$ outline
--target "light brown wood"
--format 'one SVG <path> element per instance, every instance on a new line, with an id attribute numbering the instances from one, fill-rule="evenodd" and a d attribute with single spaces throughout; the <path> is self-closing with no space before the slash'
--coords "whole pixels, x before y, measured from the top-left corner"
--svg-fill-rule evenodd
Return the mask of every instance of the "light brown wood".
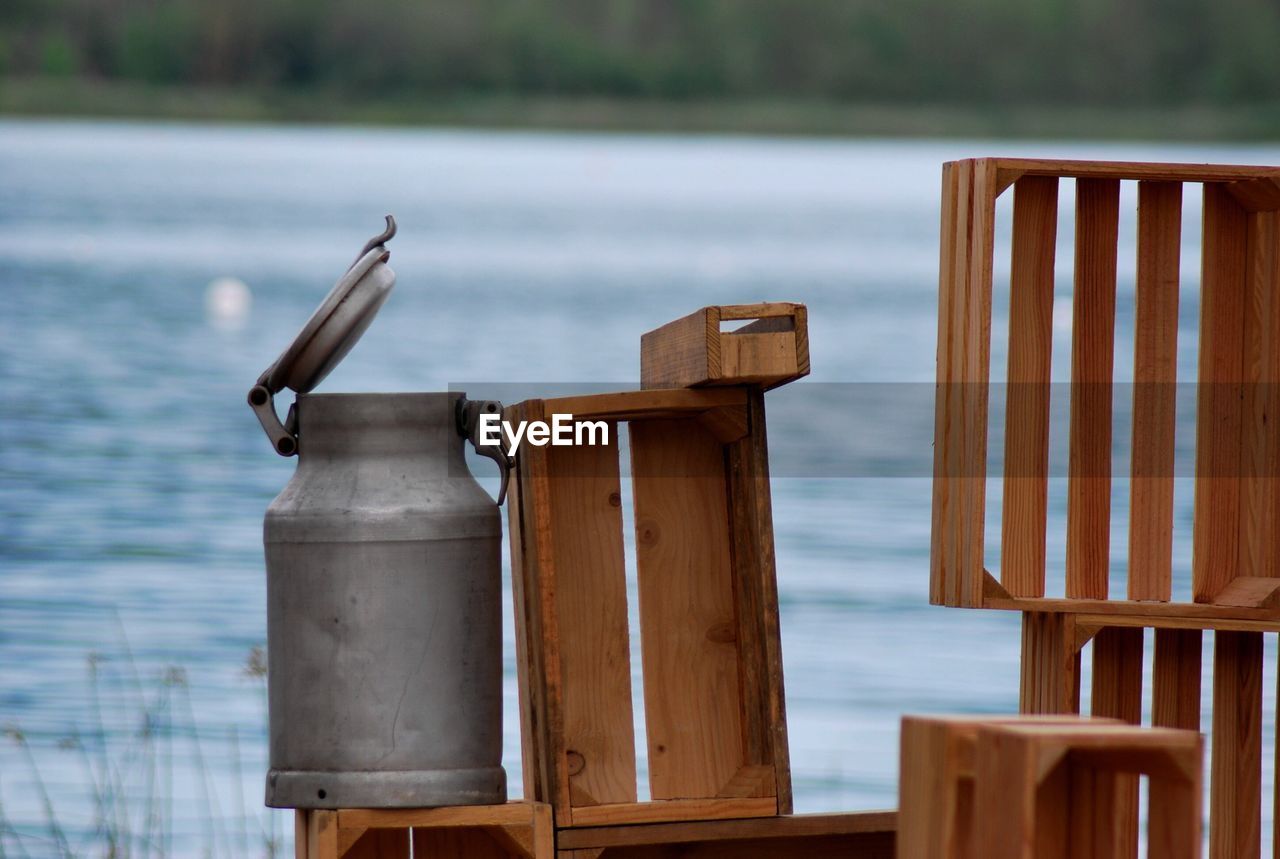
<path id="1" fill-rule="evenodd" d="M 779 302 L 762 304 L 706 307 L 643 335 L 641 341 L 641 383 L 645 389 L 680 388 L 707 385 L 759 384 L 771 389 L 809 373 L 807 316 L 803 305 Z M 731 330 L 723 330 L 722 321 L 757 319 L 759 321 Z"/>
<path id="2" fill-rule="evenodd" d="M 414 859 L 458 859 L 462 857 L 469 859 L 515 859 L 512 853 L 502 845 L 488 832 L 483 829 L 414 829 L 412 833 L 413 853 Z"/>
<path id="3" fill-rule="evenodd" d="M 658 800 L 642 803 L 591 806 L 573 810 L 572 825 L 578 827 L 697 820 L 732 819 L 755 817 L 771 817 L 777 814 L 775 798 L 725 798 Z"/>
<path id="4" fill-rule="evenodd" d="M 1091 711 L 1094 716 L 1111 717 L 1136 726 L 1141 722 L 1143 695 L 1143 630 L 1138 628 L 1110 627 L 1100 630 L 1093 640 L 1093 662 Z M 1136 857 L 1138 849 L 1139 792 L 1138 778 L 1131 774 L 1121 774 L 1105 780 L 1105 784 L 1095 784 L 1094 789 L 1100 792 L 1104 789 L 1111 791 L 1115 811 L 1106 815 L 1104 819 L 1092 821 L 1094 834 L 1100 846 L 1093 856 Z"/>
<path id="5" fill-rule="evenodd" d="M 340 859 L 339 844 L 339 825 L 337 812 L 322 810 L 313 810 L 306 813 L 307 819 L 306 854 L 309 859 Z"/>
<path id="6" fill-rule="evenodd" d="M 562 831 L 559 841 L 561 849 L 647 845 L 678 845 L 692 842 L 739 841 L 747 839 L 790 838 L 871 833 L 892 833 L 897 827 L 898 815 L 892 811 L 869 811 L 865 812 L 792 815 L 731 820 L 706 820 L 580 828 Z"/>
<path id="7" fill-rule="evenodd" d="M 744 764 L 732 564 L 725 490 L 724 457 L 721 445 L 694 420 L 633 422 L 630 434 L 637 542 L 636 555 L 639 589 L 650 785 L 654 800 L 717 797 Z"/>
<path id="8" fill-rule="evenodd" d="M 1193 549 L 1193 594 L 1195 601 L 1210 602 L 1234 578 L 1239 566 L 1241 422 L 1242 384 L 1242 330 L 1246 286 L 1247 214 L 1219 184 L 1204 187 L 1201 320 L 1196 453 L 1196 471 Z"/>
<path id="9" fill-rule="evenodd" d="M 716 408 L 746 405 L 746 389 L 735 387 L 718 388 L 653 390 L 642 390 L 561 397 L 532 402 L 541 403 L 541 412 L 548 416 L 555 413 L 568 414 L 580 419 L 625 420 L 638 420 L 647 418 L 688 416 Z"/>
<path id="10" fill-rule="evenodd" d="M 1214 859 L 1256 859 L 1260 854 L 1262 671 L 1263 642 L 1261 633 L 1220 632 L 1214 635 L 1213 712 L 1210 803 L 1210 856 Z"/>
<path id="11" fill-rule="evenodd" d="M 1070 598 L 1107 599 L 1108 593 L 1110 535 L 1112 406 L 1119 181 L 1106 179 L 1079 179 L 1077 185 L 1072 344 L 1071 401 L 1067 524 L 1066 595 Z"/>
<path id="12" fill-rule="evenodd" d="M 1128 596 L 1134 600 L 1170 600 L 1172 596 L 1172 552 L 1178 325 L 1182 188 L 1179 183 L 1143 182 L 1139 184 L 1138 235 L 1130 513 Z"/>
<path id="13" fill-rule="evenodd" d="M 747 413 L 748 435 L 725 448 L 735 609 L 737 620 L 738 674 L 741 688 L 744 752 L 746 767 L 767 767 L 780 814 L 791 814 L 792 799 L 778 604 L 778 592 L 772 518 L 766 418 L 763 392 L 757 390 L 750 393 Z"/>
<path id="14" fill-rule="evenodd" d="M 622 505 L 616 425 L 607 445 L 548 448 L 546 460 L 550 475 L 551 561 L 555 574 L 560 673 L 563 690 L 563 734 L 571 804 L 635 802 L 637 795 L 626 580 L 624 566 Z"/>
<path id="15" fill-rule="evenodd" d="M 992 160 L 999 171 L 1003 181 L 1010 176 L 1043 175 L 1082 179 L 1120 179 L 1189 182 L 1229 182 L 1259 179 L 1275 179 L 1280 176 L 1280 168 L 1264 166 L 1196 164 L 1177 163 L 998 158 Z"/>
<path id="16" fill-rule="evenodd" d="M 1169 629 L 1156 629 L 1153 670 L 1152 724 L 1156 726 L 1200 731 L 1202 657 L 1202 643 L 1203 633 L 1199 630 Z"/>
<path id="17" fill-rule="evenodd" d="M 1280 631 L 1280 613 L 1272 609 L 1211 604 L 1147 602 L 1123 600 L 1079 600 L 1048 598 L 1013 598 L 989 597 L 987 607 L 1024 612 L 1063 612 L 1073 614 L 1083 623 L 1087 616 L 1104 621 L 1106 625 L 1135 625 L 1152 627 L 1209 629 L 1216 628 L 1265 631 Z"/>
<path id="18" fill-rule="evenodd" d="M 1242 576 L 1234 579 L 1215 596 L 1214 603 L 1218 605 L 1274 609 L 1280 606 L 1280 578 L 1268 578 L 1249 576 Z M 1263 533 L 1260 529 L 1257 533 L 1260 542 L 1270 542 L 1274 540 L 1275 530 Z M 1256 547 L 1259 556 L 1270 553 L 1270 549 Z"/>
<path id="19" fill-rule="evenodd" d="M 437 828 L 531 824 L 533 812 L 533 803 L 511 802 L 502 805 L 399 809 L 343 809 L 337 812 L 340 828 L 347 829 L 406 828 L 410 827 Z"/>
<path id="20" fill-rule="evenodd" d="M 1079 712 L 1080 654 L 1075 638 L 1075 616 L 1066 613 L 1025 612 L 1023 616 L 1020 694 L 1019 712 L 1026 714 L 1071 714 Z"/>
<path id="21" fill-rule="evenodd" d="M 1242 377 L 1244 381 L 1241 426 L 1239 575 L 1243 578 L 1270 578 L 1280 587 L 1280 554 L 1275 537 L 1280 526 L 1280 436 L 1275 425 L 1280 416 L 1280 293 L 1280 213 L 1267 212 L 1248 215 L 1243 333 Z M 1222 602 L 1225 589 L 1217 594 L 1215 601 Z"/>
<path id="22" fill-rule="evenodd" d="M 1202 745 L 1200 736 L 1190 731 L 1081 723 L 1076 725 L 987 725 L 979 728 L 975 758 L 976 855 L 1009 859 L 1080 856 L 1115 857 L 1110 804 L 1115 800 L 1114 779 L 1119 774 L 1147 774 L 1153 784 L 1166 782 L 1177 801 L 1175 817 L 1168 809 L 1152 809 L 1155 840 L 1163 852 L 1154 855 L 1192 859 L 1200 854 L 1200 780 Z"/>
<path id="23" fill-rule="evenodd" d="M 339 854 L 344 859 L 410 859 L 410 835 L 409 830 L 373 829 L 364 831 L 349 847 Z M 423 859 L 424 854 L 418 853 L 418 859 Z M 506 859 L 505 853 L 500 859 Z"/>
<path id="24" fill-rule="evenodd" d="M 933 515 L 930 599 L 935 604 L 975 607 L 982 606 L 984 582 L 983 562 L 992 272 L 993 268 L 996 174 L 994 161 L 980 159 L 946 164 L 943 175 L 936 412 L 935 421 Z"/>
<path id="25" fill-rule="evenodd" d="M 1011 286 L 1001 567 L 1001 584 L 1013 596 L 1044 596 L 1046 523 L 1054 273 L 1057 226 L 1058 180 L 1054 177 L 1026 177 L 1016 182 L 1013 219 Z"/>

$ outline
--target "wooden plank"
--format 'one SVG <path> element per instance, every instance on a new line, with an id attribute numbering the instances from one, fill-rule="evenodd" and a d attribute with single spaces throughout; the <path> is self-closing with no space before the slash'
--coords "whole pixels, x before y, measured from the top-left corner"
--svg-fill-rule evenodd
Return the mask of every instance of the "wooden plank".
<path id="1" fill-rule="evenodd" d="M 763 798 L 725 798 L 657 800 L 641 803 L 590 806 L 574 810 L 572 823 L 573 827 L 588 826 L 599 826 L 693 820 L 733 819 L 755 817 L 772 817 L 776 815 L 776 802 L 773 797 Z"/>
<path id="2" fill-rule="evenodd" d="M 1020 697 L 1019 712 L 1026 714 L 1070 714 L 1079 712 L 1080 653 L 1075 643 L 1075 617 L 1069 614 L 1037 612 L 1025 612 L 1023 616 Z"/>
<path id="3" fill-rule="evenodd" d="M 1172 596 L 1172 551 L 1178 324 L 1181 230 L 1182 187 L 1179 183 L 1143 182 L 1139 184 L 1135 346 L 1135 368 L 1132 433 L 1128 597 L 1134 600 L 1170 600 Z"/>
<path id="4" fill-rule="evenodd" d="M 410 831 L 402 829 L 371 829 L 365 831 L 342 855 L 343 859 L 410 859 Z"/>
<path id="5" fill-rule="evenodd" d="M 635 420 L 645 418 L 689 415 L 720 407 L 745 405 L 746 399 L 744 389 L 737 387 L 655 390 L 642 390 L 552 398 L 542 401 L 544 414 L 568 414 L 580 419 Z"/>
<path id="6" fill-rule="evenodd" d="M 988 599 L 988 608 L 1033 612 L 1065 612 L 1081 616 L 1094 615 L 1106 618 L 1108 623 L 1123 624 L 1125 618 L 1142 618 L 1147 626 L 1165 626 L 1191 628 L 1213 628 L 1219 625 L 1245 630 L 1280 631 L 1280 612 L 1275 609 L 1233 606 L 1203 603 L 1171 603 L 1119 600 L 1080 600 L 1049 598 L 1008 598 L 993 596 Z"/>
<path id="7" fill-rule="evenodd" d="M 564 849 L 645 845 L 675 845 L 693 842 L 738 841 L 749 839 L 797 838 L 870 833 L 893 833 L 898 827 L 898 814 L 892 811 L 869 811 L 865 812 L 813 814 L 761 817 L 732 820 L 693 820 L 680 822 L 580 828 L 560 832 L 559 846 Z"/>
<path id="8" fill-rule="evenodd" d="M 1155 634 L 1155 647 L 1153 661 L 1153 701 L 1152 724 L 1156 726 L 1193 730 L 1199 732 L 1201 715 L 1202 632 L 1198 630 L 1170 629 L 1156 629 Z"/>
<path id="9" fill-rule="evenodd" d="M 338 812 L 325 810 L 312 810 L 307 813 L 307 827 L 306 846 L 308 859 L 341 859 L 338 847 L 339 831 Z"/>
<path id="10" fill-rule="evenodd" d="M 415 829 L 412 833 L 413 853 L 414 859 L 457 859 L 462 856 L 468 859 L 519 859 L 508 850 L 483 829 L 458 828 L 440 829 Z"/>
<path id="11" fill-rule="evenodd" d="M 780 814 L 790 814 L 792 801 L 770 487 L 764 394 L 758 390 L 749 393 L 748 436 L 726 448 L 731 551 L 739 658 L 738 670 L 741 689 L 743 737 L 745 745 L 746 766 L 769 766 Z"/>
<path id="12" fill-rule="evenodd" d="M 1070 598 L 1106 599 L 1108 595 L 1111 492 L 1112 399 L 1119 181 L 1107 179 L 1082 179 L 1077 181 L 1073 315 L 1066 567 L 1066 595 Z"/>
<path id="13" fill-rule="evenodd" d="M 745 764 L 732 563 L 728 526 L 723 447 L 694 420 L 657 420 L 633 423 L 630 427 L 645 700 L 651 795 L 657 800 L 714 798 Z"/>
<path id="14" fill-rule="evenodd" d="M 295 859 L 308 859 L 308 811 L 299 809 L 294 811 L 294 835 Z"/>
<path id="15" fill-rule="evenodd" d="M 682 388 L 690 384 L 690 380 L 699 381 L 720 377 L 719 308 L 704 307 L 686 316 L 641 335 L 641 369 L 642 383 L 645 388 Z"/>
<path id="16" fill-rule="evenodd" d="M 1199 164 L 1176 163 L 1003 158 L 993 159 L 1001 176 L 1045 175 L 1081 179 L 1119 179 L 1188 182 L 1228 182 L 1259 179 L 1275 179 L 1280 177 L 1280 168 L 1269 166 Z"/>
<path id="17" fill-rule="evenodd" d="M 512 597 L 518 608 L 517 626 L 528 656 L 528 702 L 521 705 L 530 722 L 521 730 L 532 729 L 534 790 L 525 792 L 528 798 L 550 804 L 567 815 L 571 804 L 564 733 L 563 687 L 561 673 L 559 615 L 556 605 L 556 583 L 549 453 L 557 448 L 523 445 L 517 455 L 521 537 L 518 551 L 523 563 Z M 548 413 L 544 401 L 531 400 L 507 410 L 518 420 L 544 420 Z"/>
<path id="18" fill-rule="evenodd" d="M 511 562 L 519 718 L 521 739 L 523 795 L 533 800 L 547 800 L 543 785 L 548 784 L 547 775 L 542 769 L 542 762 L 547 756 L 546 730 L 537 730 L 543 721 L 540 711 L 544 704 L 542 657 L 542 648 L 533 646 L 534 641 L 540 642 L 540 624 L 536 616 L 535 605 L 527 596 L 535 591 L 528 584 L 534 573 L 532 566 L 534 558 L 527 553 L 537 550 L 532 545 L 526 551 L 525 538 L 533 539 L 532 525 L 525 527 L 526 517 L 532 522 L 532 509 L 526 509 L 522 491 L 522 462 L 512 468 L 507 501 L 509 547 Z M 524 404 L 505 408 L 504 420 L 522 420 L 525 413 Z M 541 413 L 541 402 L 535 400 L 537 413 Z"/>
<path id="19" fill-rule="evenodd" d="M 984 571 L 983 567 L 990 348 L 990 328 L 996 182 L 994 163 L 987 159 L 951 163 L 944 170 L 940 278 L 939 326 L 930 600 L 936 604 L 975 607 L 983 605 Z"/>
<path id="20" fill-rule="evenodd" d="M 1246 227 L 1247 238 L 1243 332 L 1242 376 L 1244 381 L 1241 424 L 1240 517 L 1239 577 L 1270 580 L 1274 587 L 1280 587 L 1280 557 L 1275 536 L 1280 525 L 1280 437 L 1275 425 L 1280 416 L 1280 294 L 1280 214 L 1273 211 L 1248 215 Z M 1227 586 L 1215 596 L 1221 603 Z"/>
<path id="21" fill-rule="evenodd" d="M 1239 564 L 1241 427 L 1242 381 L 1242 332 L 1246 286 L 1247 214 L 1220 185 L 1208 184 L 1204 190 L 1204 226 L 1196 458 L 1196 474 L 1193 546 L 1193 596 L 1196 601 L 1209 602 L 1237 575 Z"/>
<path id="22" fill-rule="evenodd" d="M 1091 711 L 1094 716 L 1115 718 L 1134 725 L 1141 723 L 1142 710 L 1143 630 L 1139 628 L 1110 627 L 1102 629 L 1093 640 L 1093 663 Z M 1103 842 L 1097 856 L 1136 857 L 1138 851 L 1139 785 L 1137 776 L 1126 774 L 1116 776 L 1094 786 L 1099 792 L 1104 788 L 1112 792 L 1112 803 L 1103 819 L 1094 821 L 1094 834 Z"/>
<path id="23" fill-rule="evenodd" d="M 797 311 L 804 309 L 805 305 L 791 302 L 764 302 L 755 304 L 726 305 L 718 307 L 721 321 L 764 319 L 786 317 L 794 317 Z"/>
<path id="24" fill-rule="evenodd" d="M 603 803 L 635 802 L 637 795 L 634 723 L 631 694 L 631 675 L 617 427 L 612 426 L 608 444 L 548 448 L 546 456 L 555 578 L 563 709 L 563 734 L 571 803 L 576 806 Z"/>
<path id="25" fill-rule="evenodd" d="M 894 833 L 876 833 L 843 835 L 713 842 L 694 842 L 672 847 L 663 845 L 626 846 L 603 849 L 599 854 L 569 855 L 568 859 L 845 859 L 850 856 L 859 859 L 895 859 Z M 561 859 L 565 859 L 566 854 L 561 852 Z"/>
<path id="26" fill-rule="evenodd" d="M 442 828 L 461 827 L 518 825 L 530 823 L 534 807 L 532 803 L 515 801 L 501 805 L 481 806 L 455 806 L 431 808 L 383 809 L 345 809 L 338 811 L 340 826 L 344 829 Z"/>
<path id="27" fill-rule="evenodd" d="M 1013 228 L 1001 569 L 1001 583 L 1012 596 L 1044 596 L 1047 492 L 1054 271 L 1057 228 L 1058 179 L 1049 177 L 1026 177 L 1015 184 Z"/>
<path id="28" fill-rule="evenodd" d="M 1215 859 L 1254 859 L 1260 855 L 1262 673 L 1263 641 L 1261 633 L 1216 632 L 1214 652 L 1212 750 L 1210 802 L 1210 856 Z"/>

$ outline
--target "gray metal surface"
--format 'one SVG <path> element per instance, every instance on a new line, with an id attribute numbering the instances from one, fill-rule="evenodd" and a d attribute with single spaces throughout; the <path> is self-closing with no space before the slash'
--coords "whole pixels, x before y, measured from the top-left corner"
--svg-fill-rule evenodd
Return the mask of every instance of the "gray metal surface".
<path id="1" fill-rule="evenodd" d="M 266 798 L 268 806 L 318 808 L 423 806 L 500 803 L 506 800 L 505 774 L 501 766 L 500 511 L 468 472 L 456 420 L 458 393 L 301 395 L 298 399 L 299 464 L 294 477 L 268 509 L 264 532 L 267 561 L 270 761 Z"/>

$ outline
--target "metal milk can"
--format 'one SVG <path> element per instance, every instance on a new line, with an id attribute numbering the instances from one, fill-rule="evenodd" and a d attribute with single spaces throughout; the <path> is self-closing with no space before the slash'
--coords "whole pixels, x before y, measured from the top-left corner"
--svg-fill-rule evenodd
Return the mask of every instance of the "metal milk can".
<path id="1" fill-rule="evenodd" d="M 400 807 L 503 803 L 507 780 L 501 764 L 502 729 L 500 521 L 498 507 L 470 474 L 463 455 L 464 434 L 475 440 L 478 414 L 500 411 L 500 403 L 467 401 L 461 393 L 317 394 L 309 393 L 354 345 L 395 285 L 385 244 L 396 231 L 391 217 L 386 231 L 368 244 L 297 337 L 252 389 L 248 399 L 278 453 L 299 456 L 295 474 L 265 513 L 264 538 L 267 571 L 270 762 L 266 791 L 267 806 L 303 808 Z M 272 396 L 287 386 L 299 395 L 284 424 L 276 416 Z M 501 450 L 483 449 L 502 466 L 505 491 L 507 459 Z"/>

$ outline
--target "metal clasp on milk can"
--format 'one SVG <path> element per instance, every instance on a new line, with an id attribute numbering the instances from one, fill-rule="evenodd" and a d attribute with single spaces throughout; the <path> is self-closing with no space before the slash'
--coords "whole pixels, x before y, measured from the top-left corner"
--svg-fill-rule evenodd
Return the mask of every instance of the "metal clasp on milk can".
<path id="1" fill-rule="evenodd" d="M 506 776 L 501 764 L 502 718 L 500 521 L 498 508 L 466 469 L 462 438 L 478 441 L 474 428 L 481 412 L 501 412 L 501 403 L 468 401 L 462 393 L 318 394 L 310 393 L 355 345 L 396 284 L 385 243 L 395 234 L 395 220 L 388 215 L 386 231 L 369 242 L 287 349 L 260 377 L 247 398 L 278 454 L 299 457 L 296 473 L 267 510 L 263 529 L 267 572 L 270 763 L 265 800 L 268 806 L 303 808 L 404 807 L 502 803 L 506 798 Z M 276 417 L 274 395 L 287 387 L 298 394 L 285 422 Z M 504 450 L 476 447 L 502 467 L 504 495 L 510 461 Z"/>

